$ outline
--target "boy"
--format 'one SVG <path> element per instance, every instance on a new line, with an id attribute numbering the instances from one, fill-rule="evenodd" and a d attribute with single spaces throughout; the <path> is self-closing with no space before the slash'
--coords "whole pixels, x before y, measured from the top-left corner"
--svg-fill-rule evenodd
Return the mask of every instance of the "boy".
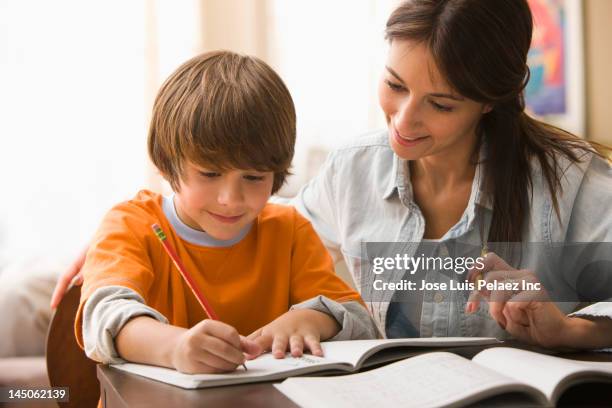
<path id="1" fill-rule="evenodd" d="M 376 332 L 359 296 L 334 274 L 332 261 L 310 224 L 292 208 L 267 203 L 269 197 L 282 186 L 292 160 L 295 138 L 295 111 L 288 91 L 276 73 L 261 60 L 228 52 L 212 52 L 195 57 L 178 68 L 163 85 L 155 101 L 148 140 L 149 156 L 176 193 L 167 198 L 147 191 L 140 191 L 134 199 L 116 206 L 105 217 L 90 247 L 84 267 L 84 282 L 75 328 L 78 341 L 91 359 L 106 363 L 130 361 L 169 367 L 188 373 L 215 373 L 233 370 L 245 360 L 270 349 L 280 359 L 288 349 L 298 357 L 306 347 L 312 354 L 321 355 L 320 340 L 376 337 Z M 209 320 L 151 229 L 154 223 L 159 224 L 220 320 Z"/>

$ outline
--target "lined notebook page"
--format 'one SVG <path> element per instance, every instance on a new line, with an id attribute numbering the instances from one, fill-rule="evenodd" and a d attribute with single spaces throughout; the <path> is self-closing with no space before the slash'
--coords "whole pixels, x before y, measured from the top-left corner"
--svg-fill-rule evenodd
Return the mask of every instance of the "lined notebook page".
<path id="1" fill-rule="evenodd" d="M 292 357 L 288 354 L 284 359 L 277 359 L 268 353 L 245 363 L 248 370 L 246 371 L 240 366 L 233 372 L 225 374 L 184 374 L 172 369 L 162 367 L 140 364 L 127 363 L 118 365 L 112 365 L 113 368 L 172 384 L 185 388 L 195 388 L 204 383 L 208 383 L 208 386 L 228 384 L 241 381 L 239 379 L 254 378 L 268 376 L 278 373 L 299 370 L 308 367 L 329 364 L 330 361 L 320 357 L 309 355 L 305 355 L 301 357 Z"/>
<path id="2" fill-rule="evenodd" d="M 513 378 L 529 383 L 541 390 L 552 401 L 555 388 L 565 377 L 590 369 L 612 374 L 612 363 L 586 362 L 571 360 L 513 348 L 498 347 L 498 348 L 485 350 L 479 353 L 473 358 L 474 362 L 501 372 Z"/>
<path id="3" fill-rule="evenodd" d="M 368 408 L 381 405 L 392 406 L 433 407 L 447 405 L 473 395 L 480 394 L 487 390 L 498 389 L 519 389 L 537 391 L 510 378 L 451 353 L 441 352 L 433 352 L 415 357 L 362 373 L 339 377 L 315 378 L 291 378 L 275 386 L 300 406 L 307 407 L 359 407 Z M 495 395 L 494 391 L 486 394 Z"/>

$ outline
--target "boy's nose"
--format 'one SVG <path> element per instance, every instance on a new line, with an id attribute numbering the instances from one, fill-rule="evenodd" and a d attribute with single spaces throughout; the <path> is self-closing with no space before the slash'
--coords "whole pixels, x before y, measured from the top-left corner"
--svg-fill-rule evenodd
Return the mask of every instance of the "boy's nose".
<path id="1" fill-rule="evenodd" d="M 230 206 L 242 203 L 244 199 L 241 187 L 238 185 L 228 184 L 220 188 L 217 199 L 219 204 L 226 206 Z"/>

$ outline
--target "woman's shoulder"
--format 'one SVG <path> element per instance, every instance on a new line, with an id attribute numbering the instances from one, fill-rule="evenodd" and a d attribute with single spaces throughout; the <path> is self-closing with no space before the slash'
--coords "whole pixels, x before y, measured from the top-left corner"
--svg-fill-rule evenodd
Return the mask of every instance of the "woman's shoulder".
<path id="1" fill-rule="evenodd" d="M 580 165 L 576 164 L 569 167 L 566 173 L 572 179 L 580 181 L 576 193 L 571 210 L 571 216 L 568 227 L 567 240 L 577 242 L 612 242 L 612 213 L 608 204 L 612 201 L 612 167 L 607 159 L 590 152 Z"/>
<path id="2" fill-rule="evenodd" d="M 609 160 L 602 156 L 591 151 L 584 149 L 574 148 L 572 151 L 576 159 L 571 158 L 566 155 L 557 152 L 548 158 L 549 162 L 552 166 L 556 166 L 560 179 L 562 190 L 577 190 L 584 183 L 598 183 L 605 182 L 609 187 L 612 180 L 612 167 Z M 544 178 L 544 173 L 541 164 L 537 158 L 533 157 L 530 162 L 532 177 L 542 179 Z"/>
<path id="3" fill-rule="evenodd" d="M 340 146 L 332 152 L 332 154 L 340 157 L 357 155 L 367 153 L 374 155 L 381 154 L 393 154 L 388 141 L 388 134 L 387 130 L 380 130 L 380 129 L 361 134 L 356 137 L 351 139 Z"/>
<path id="4" fill-rule="evenodd" d="M 576 191 L 575 204 L 585 205 L 594 210 L 597 206 L 609 212 L 608 207 L 603 203 L 609 203 L 612 199 L 612 165 L 608 159 L 591 152 L 583 154 L 579 162 L 571 163 L 567 166 L 563 174 L 563 184 L 568 185 L 573 182 L 573 185 L 568 189 L 571 191 Z"/>
<path id="5" fill-rule="evenodd" d="M 541 226 L 548 226 L 550 234 L 545 234 L 553 240 L 575 240 L 590 241 L 595 239 L 606 240 L 612 237 L 612 217 L 606 204 L 612 201 L 612 168 L 608 160 L 592 152 L 581 150 L 575 150 L 578 160 L 574 161 L 565 156 L 557 155 L 557 163 L 560 175 L 559 186 L 556 193 L 558 208 L 558 215 L 553 203 L 548 184 L 539 164 L 533 163 L 533 190 L 531 207 Z"/>
<path id="6" fill-rule="evenodd" d="M 351 173 L 361 170 L 367 171 L 371 173 L 377 168 L 383 168 L 392 167 L 394 160 L 394 153 L 389 144 L 388 139 L 388 134 L 386 130 L 377 130 L 357 136 L 334 150 L 329 155 L 327 161 L 327 165 L 333 168 L 334 172 L 340 172 L 344 170 Z"/>
<path id="7" fill-rule="evenodd" d="M 612 167 L 608 159 L 591 151 L 580 149 L 574 149 L 574 153 L 577 160 L 572 160 L 564 155 L 557 155 L 557 164 L 559 168 L 561 177 L 561 186 L 569 191 L 579 191 L 590 186 L 598 186 L 597 191 L 609 195 L 612 191 Z"/>
<path id="8" fill-rule="evenodd" d="M 587 153 L 585 162 L 586 164 L 584 173 L 586 182 L 593 182 L 597 183 L 604 182 L 609 191 L 612 187 L 612 164 L 609 159 L 593 153 Z"/>

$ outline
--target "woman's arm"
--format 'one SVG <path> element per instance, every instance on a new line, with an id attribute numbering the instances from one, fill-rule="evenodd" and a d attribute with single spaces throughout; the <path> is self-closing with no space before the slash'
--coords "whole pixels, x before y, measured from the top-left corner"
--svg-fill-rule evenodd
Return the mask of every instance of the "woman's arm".
<path id="1" fill-rule="evenodd" d="M 333 260 L 334 264 L 338 262 L 342 259 L 340 238 L 337 226 L 338 217 L 337 212 L 338 203 L 335 196 L 338 192 L 334 179 L 336 173 L 335 164 L 336 156 L 334 151 L 327 158 L 325 162 L 316 176 L 300 189 L 298 193 L 290 202 L 299 212 L 303 216 L 311 223 Z"/>
<path id="2" fill-rule="evenodd" d="M 53 309 L 57 308 L 61 300 L 71 284 L 80 285 L 83 283 L 83 277 L 81 270 L 84 264 L 86 256 L 89 246 L 85 246 L 81 251 L 70 266 L 61 276 L 56 284 L 51 298 L 50 307 Z"/>

